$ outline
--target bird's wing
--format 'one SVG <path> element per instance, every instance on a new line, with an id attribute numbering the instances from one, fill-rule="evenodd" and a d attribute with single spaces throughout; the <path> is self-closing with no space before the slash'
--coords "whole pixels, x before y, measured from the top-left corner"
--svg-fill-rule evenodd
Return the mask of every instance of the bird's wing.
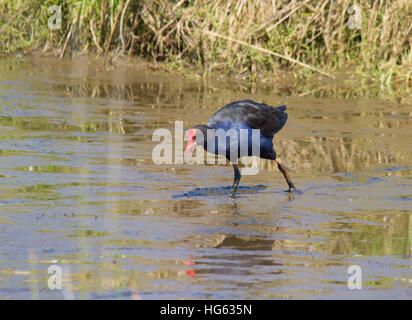
<path id="1" fill-rule="evenodd" d="M 233 102 L 227 105 L 214 114 L 210 119 L 208 125 L 209 127 L 213 127 L 220 122 L 229 120 L 234 121 L 239 121 L 243 122 L 253 129 L 260 129 L 263 136 L 267 137 L 271 137 L 283 127 L 287 120 L 286 106 L 274 107 L 249 100 L 243 100 L 241 101 Z"/>

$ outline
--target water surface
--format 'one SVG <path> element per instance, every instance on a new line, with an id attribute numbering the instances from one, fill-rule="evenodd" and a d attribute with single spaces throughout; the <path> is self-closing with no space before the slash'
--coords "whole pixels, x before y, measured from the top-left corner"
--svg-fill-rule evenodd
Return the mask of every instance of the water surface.
<path id="1" fill-rule="evenodd" d="M 197 78 L 168 75 L 145 68 L 122 68 L 104 70 L 86 58 L 71 62 L 0 60 L 0 299 L 21 299 L 279 299 L 333 299 L 412 298 L 412 159 L 411 144 L 412 102 L 387 101 L 289 95 L 263 87 L 233 88 L 222 80 L 205 81 Z M 225 103 L 246 98 L 277 105 L 288 104 L 288 124 L 276 135 L 274 143 L 278 154 L 289 167 L 291 176 L 301 193 L 292 198 L 283 192 L 287 186 L 276 166 L 268 161 L 262 161 L 259 175 L 242 177 L 239 195 L 234 203 L 227 198 L 234 174 L 230 165 L 154 165 L 152 133 L 159 128 L 174 130 L 175 120 L 181 120 L 186 128 L 204 122 Z M 362 268 L 362 290 L 348 290 L 348 268 L 353 264 Z M 48 268 L 52 265 L 62 267 L 62 290 L 50 290 Z"/>

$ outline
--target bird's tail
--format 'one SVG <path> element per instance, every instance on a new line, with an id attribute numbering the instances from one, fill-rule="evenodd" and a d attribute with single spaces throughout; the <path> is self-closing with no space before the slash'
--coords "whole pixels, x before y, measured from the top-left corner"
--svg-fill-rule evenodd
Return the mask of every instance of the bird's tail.
<path id="1" fill-rule="evenodd" d="M 275 133 L 281 130 L 286 123 L 288 118 L 288 114 L 284 111 L 286 111 L 286 107 L 285 105 L 283 106 L 275 107 L 275 113 L 277 125 L 277 130 L 273 133 Z"/>
<path id="2" fill-rule="evenodd" d="M 278 112 L 282 113 L 286 111 L 286 105 L 282 105 L 284 106 L 279 106 L 274 109 L 278 110 Z"/>

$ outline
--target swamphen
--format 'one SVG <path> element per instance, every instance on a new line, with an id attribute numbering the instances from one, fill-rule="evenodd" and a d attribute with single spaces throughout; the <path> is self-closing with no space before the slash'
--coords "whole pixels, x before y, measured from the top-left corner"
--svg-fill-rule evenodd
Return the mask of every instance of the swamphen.
<path id="1" fill-rule="evenodd" d="M 237 190 L 241 176 L 237 162 L 237 158 L 241 156 L 239 151 L 242 147 L 242 144 L 248 144 L 243 146 L 247 151 L 248 155 L 254 155 L 252 152 L 253 143 L 258 145 L 260 153 L 259 158 L 275 160 L 289 187 L 288 192 L 294 192 L 295 188 L 283 163 L 277 156 L 273 146 L 273 137 L 286 123 L 288 116 L 286 112 L 286 106 L 273 107 L 262 103 L 258 103 L 250 100 L 243 100 L 228 104 L 219 110 L 211 117 L 206 125 L 197 125 L 190 129 L 188 133 L 188 141 L 186 147 L 186 152 L 189 153 L 198 145 L 202 146 L 206 151 L 216 154 L 223 154 L 233 164 L 234 172 L 234 182 L 229 196 L 233 199 Z M 258 139 L 250 139 L 252 135 L 252 129 L 259 129 L 258 134 Z M 223 132 L 227 134 L 223 140 L 219 140 L 217 132 Z M 241 129 L 246 129 L 247 139 L 241 139 L 246 136 L 240 133 Z M 232 158 L 234 153 L 236 160 Z M 229 139 L 234 136 L 236 139 Z"/>

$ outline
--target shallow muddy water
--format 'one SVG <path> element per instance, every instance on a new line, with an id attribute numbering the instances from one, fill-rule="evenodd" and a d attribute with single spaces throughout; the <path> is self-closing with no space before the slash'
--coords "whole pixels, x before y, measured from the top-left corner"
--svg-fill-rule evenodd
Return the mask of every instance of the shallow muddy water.
<path id="1" fill-rule="evenodd" d="M 412 298 L 412 152 L 411 143 L 412 105 L 410 101 L 393 102 L 362 99 L 324 98 L 287 96 L 267 89 L 242 90 L 219 79 L 211 82 L 163 74 L 143 68 L 103 71 L 85 59 L 70 63 L 43 60 L 39 61 L 0 61 L 0 298 L 5 299 L 262 299 L 333 299 Z M 278 154 L 285 162 L 300 193 L 291 198 L 284 191 L 287 186 L 276 166 L 262 160 L 260 174 L 242 177 L 238 198 L 233 202 L 227 198 L 233 178 L 232 166 L 225 165 L 154 164 L 152 158 L 152 133 L 159 128 L 174 130 L 175 120 L 183 121 L 184 128 L 207 121 L 214 112 L 226 103 L 246 98 L 274 105 L 288 104 L 289 123 L 275 137 L 274 144 Z M 362 272 L 362 289 L 348 289 L 348 267 L 358 265 Z M 50 289 L 48 268 L 55 265 L 62 270 L 62 289 Z"/>

